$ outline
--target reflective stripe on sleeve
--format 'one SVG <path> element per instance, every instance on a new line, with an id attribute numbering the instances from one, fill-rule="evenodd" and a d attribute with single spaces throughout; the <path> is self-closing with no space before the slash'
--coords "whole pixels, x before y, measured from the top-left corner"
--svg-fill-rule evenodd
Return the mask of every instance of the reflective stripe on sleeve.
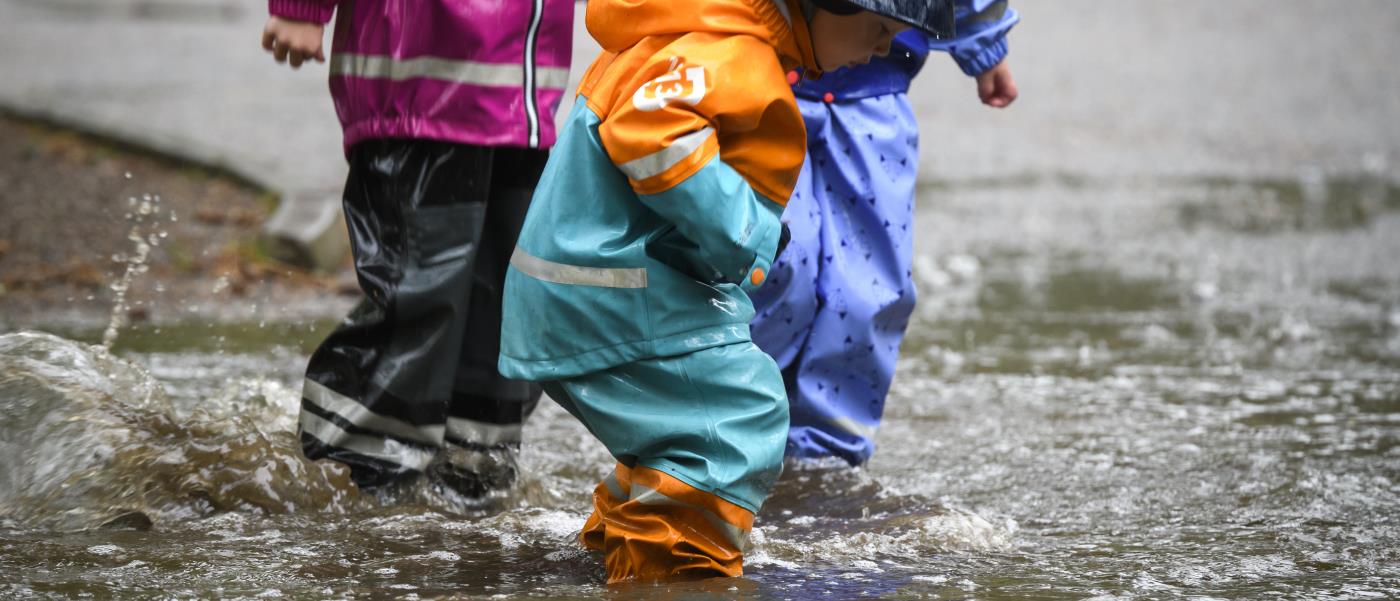
<path id="1" fill-rule="evenodd" d="M 646 156 L 632 160 L 618 166 L 621 171 L 634 181 L 642 181 L 663 173 L 688 157 L 704 144 L 714 133 L 713 128 L 708 126 L 697 131 L 676 138 L 669 146 Z"/>
<path id="2" fill-rule="evenodd" d="M 647 274 L 645 268 L 601 268 L 577 266 L 553 262 L 533 256 L 517 246 L 510 260 L 511 265 L 524 274 L 537 279 L 554 283 L 616 288 L 647 288 Z"/>

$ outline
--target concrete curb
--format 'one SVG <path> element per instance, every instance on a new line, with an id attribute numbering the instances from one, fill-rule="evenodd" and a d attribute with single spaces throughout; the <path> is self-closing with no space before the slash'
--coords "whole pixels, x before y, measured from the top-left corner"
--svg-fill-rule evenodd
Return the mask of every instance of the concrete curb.
<path id="1" fill-rule="evenodd" d="M 180 140 L 159 136 L 134 135 L 102 120 L 29 106 L 17 106 L 0 98 L 0 113 L 79 132 L 178 162 L 198 165 L 276 195 L 278 202 L 274 213 L 264 222 L 259 235 L 259 245 L 270 258 L 301 268 L 327 272 L 337 269 L 350 251 L 338 189 L 293 189 L 263 177 L 256 170 L 243 167 L 214 148 L 204 147 L 194 140 Z"/>
<path id="2" fill-rule="evenodd" d="M 340 268 L 349 248 L 339 198 L 347 169 L 340 148 L 340 132 L 322 74 L 308 68 L 298 73 L 276 65 L 256 44 L 265 11 L 238 0 L 0 0 L 0 111 L 81 132 L 170 159 L 211 169 L 277 195 L 278 207 L 262 228 L 259 244 L 272 259 L 325 272 Z"/>

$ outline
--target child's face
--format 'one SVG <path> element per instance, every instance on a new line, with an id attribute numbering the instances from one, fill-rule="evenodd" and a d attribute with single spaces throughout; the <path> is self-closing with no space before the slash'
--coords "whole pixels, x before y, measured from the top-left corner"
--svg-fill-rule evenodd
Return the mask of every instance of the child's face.
<path id="1" fill-rule="evenodd" d="M 811 21 L 811 33 L 817 60 L 822 69 L 829 70 L 867 63 L 874 55 L 885 56 L 889 51 L 893 37 L 910 27 L 900 22 L 868 11 L 863 11 L 849 15 L 840 15 L 818 8 Z"/>

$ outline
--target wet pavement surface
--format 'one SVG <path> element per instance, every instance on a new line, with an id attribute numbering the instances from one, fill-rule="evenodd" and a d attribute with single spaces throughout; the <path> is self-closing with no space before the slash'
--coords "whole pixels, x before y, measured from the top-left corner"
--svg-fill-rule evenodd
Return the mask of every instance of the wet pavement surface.
<path id="1" fill-rule="evenodd" d="M 913 92 L 924 133 L 915 272 L 920 297 L 872 463 L 863 470 L 793 465 L 759 517 L 745 579 L 691 586 L 605 588 L 599 562 L 573 545 L 594 482 L 612 466 L 604 451 L 563 410 L 546 402 L 527 425 L 524 479 L 516 493 L 481 507 L 459 507 L 425 489 L 388 504 L 359 497 L 336 474 L 300 460 L 290 434 L 305 355 L 335 319 L 128 329 L 116 339 L 115 360 L 76 342 L 101 340 L 101 328 L 63 330 L 64 339 L 16 332 L 46 325 L 22 322 L 0 336 L 0 451 L 12 457 L 0 479 L 0 595 L 13 598 L 423 598 L 453 595 L 465 598 L 1060 599 L 1380 599 L 1400 597 L 1400 183 L 1400 76 L 1389 65 L 1399 49 L 1400 7 L 1388 2 L 1150 2 L 1113 3 L 1019 1 L 1025 20 L 1011 42 L 1022 99 L 1007 112 L 983 109 L 955 67 L 933 60 Z"/>

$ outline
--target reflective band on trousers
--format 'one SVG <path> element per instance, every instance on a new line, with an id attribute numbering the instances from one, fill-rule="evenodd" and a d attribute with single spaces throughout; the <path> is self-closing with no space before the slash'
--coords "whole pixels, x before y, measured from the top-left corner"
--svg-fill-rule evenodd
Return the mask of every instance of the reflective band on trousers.
<path id="1" fill-rule="evenodd" d="M 695 511 L 700 514 L 723 534 L 732 547 L 737 550 L 742 549 L 748 537 L 747 531 L 727 522 L 706 508 L 677 500 L 658 491 L 633 482 L 631 486 L 630 500 L 647 505 L 665 505 L 683 507 Z"/>
<path id="2" fill-rule="evenodd" d="M 397 81 L 415 78 L 427 78 L 472 85 L 526 88 L 526 72 L 519 64 L 498 64 L 440 58 L 427 56 L 401 59 L 396 59 L 391 56 L 338 53 L 332 56 L 330 67 L 330 75 L 389 79 Z M 532 87 L 555 89 L 564 89 L 568 82 L 568 68 L 550 67 L 536 67 Z"/>
<path id="3" fill-rule="evenodd" d="M 510 261 L 511 265 L 519 271 L 533 278 L 554 283 L 616 288 L 647 288 L 647 274 L 645 268 L 602 268 L 577 266 L 553 262 L 533 256 L 517 245 Z"/>
<path id="4" fill-rule="evenodd" d="M 382 415 L 374 412 L 352 399 L 308 378 L 304 380 L 302 396 L 304 400 L 329 413 L 335 415 L 359 428 L 418 442 L 431 446 L 438 446 L 443 437 L 444 426 L 440 424 L 416 426 L 392 417 Z M 333 441 L 322 439 L 328 443 L 334 444 Z"/>
<path id="5" fill-rule="evenodd" d="M 873 439 L 877 430 L 877 426 L 870 426 L 859 423 L 849 417 L 844 416 L 828 420 L 834 425 L 846 431 L 866 439 Z"/>
<path id="6" fill-rule="evenodd" d="M 688 157 L 713 135 L 713 129 L 708 126 L 700 130 L 678 137 L 668 146 L 658 151 L 643 157 L 629 161 L 618 166 L 621 171 L 634 181 L 641 181 L 659 175 Z"/>
<path id="7" fill-rule="evenodd" d="M 329 446 L 348 450 L 362 455 L 407 468 L 422 471 L 432 460 L 435 453 L 413 447 L 392 439 L 349 433 L 335 424 L 307 411 L 302 411 L 300 418 L 301 431 Z"/>
<path id="8" fill-rule="evenodd" d="M 518 424 L 501 425 L 453 417 L 449 417 L 447 421 L 447 433 L 459 441 L 486 446 L 508 443 L 517 443 L 521 442 L 522 425 Z"/>

